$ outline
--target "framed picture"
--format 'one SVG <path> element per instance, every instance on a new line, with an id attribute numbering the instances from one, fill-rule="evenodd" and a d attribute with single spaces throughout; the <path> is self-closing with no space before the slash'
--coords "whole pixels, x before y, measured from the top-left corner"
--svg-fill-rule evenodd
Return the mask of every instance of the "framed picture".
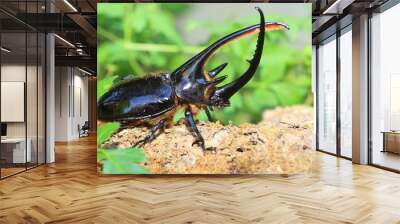
<path id="1" fill-rule="evenodd" d="M 307 171 L 311 166 L 314 154 L 311 149 L 313 128 L 313 95 L 311 87 L 311 4 L 289 4 L 221 3 L 217 4 L 193 3 L 99 3 L 98 8 L 98 155 L 98 169 L 101 174 L 247 174 L 294 173 Z"/>

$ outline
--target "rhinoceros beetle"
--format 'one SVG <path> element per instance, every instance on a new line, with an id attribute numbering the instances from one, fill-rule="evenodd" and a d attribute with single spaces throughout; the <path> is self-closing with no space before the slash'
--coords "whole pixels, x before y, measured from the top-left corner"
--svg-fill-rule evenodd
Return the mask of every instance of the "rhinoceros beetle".
<path id="1" fill-rule="evenodd" d="M 223 37 L 201 52 L 190 59 L 174 71 L 170 73 L 164 73 L 156 75 L 150 75 L 138 78 L 134 78 L 118 83 L 100 98 L 98 105 L 98 114 L 99 120 L 108 121 L 118 121 L 132 126 L 147 125 L 152 125 L 150 132 L 145 138 L 137 142 L 135 145 L 144 144 L 154 139 L 158 130 L 163 128 L 168 124 L 172 124 L 172 117 L 181 106 L 185 109 L 185 117 L 188 125 L 190 126 L 195 137 L 193 144 L 197 144 L 205 151 L 204 140 L 197 127 L 193 116 L 197 114 L 201 109 L 205 109 L 208 119 L 212 121 L 210 111 L 214 107 L 222 108 L 230 105 L 229 99 L 251 79 L 255 73 L 260 62 L 263 50 L 265 31 L 279 30 L 283 28 L 289 29 L 287 25 L 275 22 L 265 22 L 263 13 L 261 9 L 256 7 L 260 15 L 260 24 L 247 27 Z M 204 71 L 205 64 L 217 49 L 234 40 L 257 32 L 259 33 L 255 52 L 252 59 L 247 61 L 250 63 L 248 70 L 236 80 L 232 82 L 219 87 L 218 86 L 227 76 L 215 77 L 227 66 L 227 62 L 208 72 Z"/>

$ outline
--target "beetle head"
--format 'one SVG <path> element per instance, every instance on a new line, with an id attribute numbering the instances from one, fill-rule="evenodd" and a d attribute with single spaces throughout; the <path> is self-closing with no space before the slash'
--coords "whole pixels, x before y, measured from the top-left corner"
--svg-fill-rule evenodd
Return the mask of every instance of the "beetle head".
<path id="1" fill-rule="evenodd" d="M 175 86 L 175 91 L 180 100 L 187 103 L 196 103 L 209 106 L 224 107 L 229 106 L 229 98 L 242 88 L 254 75 L 260 62 L 262 54 L 264 42 L 265 31 L 278 30 L 284 28 L 288 28 L 288 26 L 284 24 L 273 22 L 265 22 L 263 13 L 260 8 L 256 8 L 260 15 L 260 24 L 247 27 L 231 34 L 220 39 L 204 50 L 190 59 L 182 65 L 171 74 L 171 78 Z M 220 87 L 216 86 L 226 78 L 226 76 L 216 77 L 216 75 L 222 71 L 226 67 L 227 62 L 208 72 L 204 70 L 205 65 L 209 59 L 215 52 L 215 51 L 231 41 L 232 40 L 259 32 L 258 36 L 257 45 L 253 58 L 248 61 L 250 65 L 246 72 L 237 79 L 232 82 Z"/>

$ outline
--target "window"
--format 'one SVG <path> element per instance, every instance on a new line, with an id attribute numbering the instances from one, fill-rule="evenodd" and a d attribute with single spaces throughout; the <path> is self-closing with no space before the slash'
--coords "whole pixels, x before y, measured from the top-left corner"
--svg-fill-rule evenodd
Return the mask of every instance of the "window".
<path id="1" fill-rule="evenodd" d="M 340 41 L 340 145 L 340 152 L 341 156 L 352 158 L 352 37 L 351 26 L 349 26 L 341 32 Z"/>
<path id="2" fill-rule="evenodd" d="M 45 47 L 45 35 L 39 31 L 18 20 L 11 15 L 0 12 L 0 45 L 1 49 L 0 66 L 0 113 L 0 121 L 2 129 L 2 137 L 0 147 L 0 178 L 4 178 L 11 175 L 18 173 L 45 163 L 45 60 L 46 56 Z M 17 3 L 21 11 L 20 17 L 26 13 L 40 13 L 44 1 L 25 2 L 22 1 Z M 13 3 L 0 1 L 0 7 Z"/>
<path id="3" fill-rule="evenodd" d="M 318 108 L 318 149 L 324 151 L 332 153 L 336 153 L 336 36 L 333 36 L 323 43 L 318 47 Z"/>
<path id="4" fill-rule="evenodd" d="M 400 21 L 400 5 L 397 5 L 379 14 L 375 14 L 371 19 L 372 39 L 371 58 L 372 62 L 371 81 L 371 97 L 370 101 L 371 107 L 371 136 L 372 144 L 371 161 L 373 164 L 397 170 L 400 170 L 400 105 L 399 101 L 400 91 L 400 67 L 399 58 L 400 46 L 398 42 L 400 38 L 400 33 L 393 27 L 398 27 L 398 21 Z"/>

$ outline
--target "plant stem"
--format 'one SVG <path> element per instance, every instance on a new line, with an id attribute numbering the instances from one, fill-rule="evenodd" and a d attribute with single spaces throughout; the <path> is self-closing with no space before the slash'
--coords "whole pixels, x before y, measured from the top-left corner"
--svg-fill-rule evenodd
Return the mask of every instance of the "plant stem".
<path id="1" fill-rule="evenodd" d="M 184 53 L 188 53 L 190 54 L 197 53 L 204 49 L 205 48 L 197 46 L 187 47 L 180 47 L 176 45 L 161 44 L 145 43 L 139 43 L 132 42 L 128 43 L 125 43 L 124 46 L 125 47 L 130 50 L 140 51 L 153 52 L 175 53 L 181 52 Z"/>

